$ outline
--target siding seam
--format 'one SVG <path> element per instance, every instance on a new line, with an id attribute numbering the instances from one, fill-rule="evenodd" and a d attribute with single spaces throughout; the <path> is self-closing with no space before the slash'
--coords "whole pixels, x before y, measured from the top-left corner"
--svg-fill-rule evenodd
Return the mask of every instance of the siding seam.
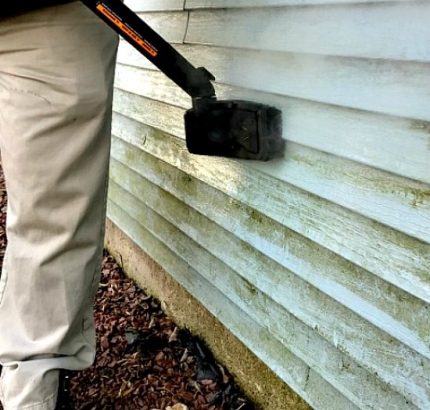
<path id="1" fill-rule="evenodd" d="M 186 0 L 184 0 L 184 10 L 187 14 L 187 20 L 184 35 L 182 42 L 184 45 L 186 42 L 186 40 L 188 33 L 190 22 L 190 10 L 185 10 L 185 4 Z"/>

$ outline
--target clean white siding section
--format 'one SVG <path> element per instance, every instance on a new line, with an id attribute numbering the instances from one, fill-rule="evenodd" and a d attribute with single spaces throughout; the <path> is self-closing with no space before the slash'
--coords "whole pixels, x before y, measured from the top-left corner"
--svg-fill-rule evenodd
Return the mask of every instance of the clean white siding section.
<path id="1" fill-rule="evenodd" d="M 284 113 L 285 158 L 267 163 L 192 156 L 184 148 L 183 111 L 191 106 L 189 97 L 125 42 L 119 49 L 114 110 L 112 162 L 108 217 L 114 222 L 214 314 L 288 384 L 318 410 L 372 409 L 391 410 L 430 410 L 430 102 L 430 3 L 426 1 L 280 0 L 180 0 L 151 1 L 129 0 L 128 4 L 196 66 L 205 65 L 217 78 L 216 87 L 219 98 L 241 98 L 278 106 Z"/>
<path id="2" fill-rule="evenodd" d="M 381 2 L 373 4 L 324 5 L 309 7 L 292 7 L 236 10 L 232 9 L 191 12 L 187 41 L 191 42 L 249 49 L 304 53 L 310 53 L 327 56 L 349 56 L 355 58 L 386 58 L 402 60 L 430 61 L 430 50 L 425 40 L 430 39 L 430 26 L 427 22 L 430 14 L 430 3 L 426 1 L 414 2 Z"/>
<path id="3" fill-rule="evenodd" d="M 366 3 L 389 2 L 401 1 L 410 2 L 415 0 L 329 0 L 331 1 L 323 0 L 186 0 L 186 8 L 189 9 L 222 8 L 243 8 L 258 7 L 289 6 L 319 5 L 324 4 L 351 3 Z M 140 2 L 143 0 L 134 0 Z M 129 0 L 129 4 L 133 1 Z"/>

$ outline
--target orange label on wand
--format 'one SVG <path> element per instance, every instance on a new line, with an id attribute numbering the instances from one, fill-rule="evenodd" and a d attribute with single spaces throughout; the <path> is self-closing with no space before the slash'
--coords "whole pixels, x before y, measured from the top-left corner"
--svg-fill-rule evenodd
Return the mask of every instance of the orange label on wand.
<path id="1" fill-rule="evenodd" d="M 107 8 L 102 5 L 104 4 L 98 4 L 96 9 L 100 12 L 119 28 L 123 32 L 127 35 L 127 37 L 131 39 L 140 46 L 148 53 L 153 57 L 156 57 L 158 53 L 153 47 L 148 44 L 130 29 L 127 25 L 122 22 L 113 14 Z"/>

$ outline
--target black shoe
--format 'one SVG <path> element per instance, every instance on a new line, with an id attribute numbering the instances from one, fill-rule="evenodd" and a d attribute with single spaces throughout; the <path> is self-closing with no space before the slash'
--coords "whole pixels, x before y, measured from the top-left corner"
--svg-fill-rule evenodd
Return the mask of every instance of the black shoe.
<path id="1" fill-rule="evenodd" d="M 59 386 L 57 402 L 55 410 L 71 410 L 70 401 L 70 383 L 71 377 L 70 373 L 64 370 L 61 370 L 60 373 Z"/>

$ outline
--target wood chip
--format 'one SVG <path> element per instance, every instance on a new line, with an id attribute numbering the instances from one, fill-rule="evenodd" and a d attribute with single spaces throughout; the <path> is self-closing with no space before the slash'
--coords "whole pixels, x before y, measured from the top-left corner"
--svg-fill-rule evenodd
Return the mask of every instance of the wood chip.
<path id="1" fill-rule="evenodd" d="M 173 406 L 171 408 L 170 406 L 166 407 L 166 410 L 189 410 L 189 409 L 186 405 L 178 403 Z"/>

